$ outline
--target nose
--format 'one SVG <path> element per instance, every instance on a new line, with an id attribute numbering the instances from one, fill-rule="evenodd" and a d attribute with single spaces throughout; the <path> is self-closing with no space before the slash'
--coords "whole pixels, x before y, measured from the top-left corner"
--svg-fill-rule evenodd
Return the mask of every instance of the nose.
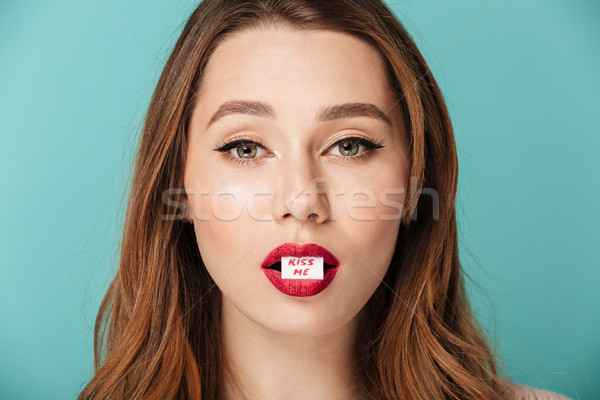
<path id="1" fill-rule="evenodd" d="M 289 219 L 295 219 L 299 221 L 312 221 L 320 224 L 330 218 L 330 207 L 326 189 L 327 181 L 317 161 L 306 156 L 290 158 L 282 161 L 276 177 L 277 195 L 273 197 L 275 203 L 272 207 L 274 220 L 279 223 Z"/>

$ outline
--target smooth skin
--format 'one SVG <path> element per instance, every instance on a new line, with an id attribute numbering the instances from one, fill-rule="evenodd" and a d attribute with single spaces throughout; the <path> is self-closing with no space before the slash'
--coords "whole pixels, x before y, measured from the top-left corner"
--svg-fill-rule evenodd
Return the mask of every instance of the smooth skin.
<path id="1" fill-rule="evenodd" d="M 375 291 L 389 267 L 399 229 L 399 218 L 408 184 L 409 158 L 407 132 L 402 112 L 386 80 L 384 61 L 374 48 L 353 36 L 324 30 L 294 30 L 278 27 L 241 31 L 225 39 L 215 50 L 205 69 L 198 101 L 190 122 L 184 183 L 201 257 L 222 294 L 222 322 L 225 359 L 230 371 L 225 376 L 226 399 L 360 399 L 353 374 L 355 355 L 353 349 L 361 309 Z M 261 262 L 272 249 L 287 242 L 320 244 L 334 254 L 342 264 L 332 284 L 316 296 L 295 297 L 282 294 L 268 281 L 261 269 Z M 351 112 L 323 113 L 332 106 L 350 103 L 370 104 L 376 107 L 351 107 Z M 245 105 L 221 106 L 234 100 L 261 104 Z M 373 142 L 383 147 L 370 149 L 362 144 Z M 371 112 L 376 108 L 386 113 L 384 118 Z M 247 141 L 228 146 L 234 139 Z M 353 136 L 370 141 L 357 143 Z"/>

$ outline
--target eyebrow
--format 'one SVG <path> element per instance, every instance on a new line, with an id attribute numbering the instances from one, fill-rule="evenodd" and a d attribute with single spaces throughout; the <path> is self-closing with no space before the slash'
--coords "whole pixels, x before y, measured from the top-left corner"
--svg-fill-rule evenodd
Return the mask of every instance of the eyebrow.
<path id="1" fill-rule="evenodd" d="M 317 121 L 324 122 L 343 118 L 360 117 L 368 117 L 381 120 L 392 126 L 392 122 L 386 113 L 376 106 L 370 103 L 356 103 L 347 103 L 329 106 L 322 109 L 317 113 Z M 206 129 L 222 117 L 233 114 L 243 114 L 269 118 L 273 119 L 277 117 L 272 106 L 267 103 L 256 101 L 234 100 L 223 103 L 212 116 L 207 124 Z"/>
<path id="2" fill-rule="evenodd" d="M 228 101 L 222 104 L 210 119 L 206 127 L 207 128 L 222 117 L 232 114 L 244 114 L 264 117 L 275 118 L 275 113 L 272 107 L 268 104 L 262 102 L 252 101 L 235 100 L 233 101 Z"/>
<path id="3" fill-rule="evenodd" d="M 346 103 L 327 107 L 323 109 L 318 113 L 317 120 L 321 122 L 329 121 L 342 118 L 357 117 L 368 117 L 381 120 L 392 126 L 392 123 L 386 113 L 373 104 L 367 103 Z"/>

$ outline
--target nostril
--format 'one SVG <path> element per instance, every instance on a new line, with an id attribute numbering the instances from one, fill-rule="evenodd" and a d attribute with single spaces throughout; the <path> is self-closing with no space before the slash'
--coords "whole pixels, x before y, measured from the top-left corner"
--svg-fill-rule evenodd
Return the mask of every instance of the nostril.
<path id="1" fill-rule="evenodd" d="M 311 213 L 308 217 L 309 220 L 316 220 L 318 217 L 319 216 L 315 213 Z"/>

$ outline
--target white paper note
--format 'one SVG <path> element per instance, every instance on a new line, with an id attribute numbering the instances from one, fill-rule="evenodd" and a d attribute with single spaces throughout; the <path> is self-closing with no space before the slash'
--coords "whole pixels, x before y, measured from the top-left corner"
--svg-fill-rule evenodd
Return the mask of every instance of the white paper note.
<path id="1" fill-rule="evenodd" d="M 282 279 L 323 279 L 323 273 L 324 265 L 322 257 L 282 257 L 281 262 L 281 275 Z"/>

